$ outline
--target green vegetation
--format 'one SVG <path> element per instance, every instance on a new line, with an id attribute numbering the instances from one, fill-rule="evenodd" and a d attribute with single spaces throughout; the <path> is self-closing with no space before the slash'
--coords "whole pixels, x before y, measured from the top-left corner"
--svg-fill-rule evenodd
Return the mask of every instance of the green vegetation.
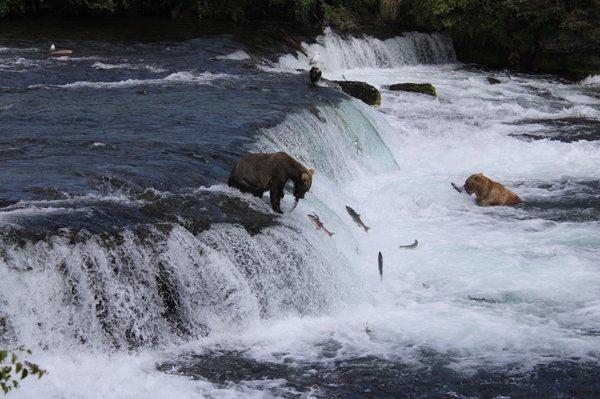
<path id="1" fill-rule="evenodd" d="M 324 23 L 343 29 L 356 28 L 359 21 L 376 20 L 380 0 L 55 0 L 51 1 L 39 0 L 0 0 L 0 17 L 38 16 L 42 15 L 65 16 L 148 15 L 181 17 L 179 16 L 198 17 L 202 19 L 240 21 L 261 19 L 311 24 Z"/>
<path id="2" fill-rule="evenodd" d="M 575 36 L 594 41 L 600 41 L 600 3 L 596 0 L 414 0 L 411 4 L 409 14 L 416 24 L 438 30 L 448 30 L 460 39 L 475 42 L 485 42 L 490 45 L 498 46 L 522 52 L 532 51 L 536 49 L 536 43 L 545 38 L 570 39 Z"/>
<path id="3" fill-rule="evenodd" d="M 21 347 L 11 350 L 0 350 L 0 390 L 5 394 L 14 389 L 18 389 L 20 381 L 32 375 L 36 376 L 40 378 L 47 372 L 41 369 L 38 365 L 25 361 L 20 361 L 17 355 L 19 353 L 31 354 L 31 351 Z"/>
<path id="4" fill-rule="evenodd" d="M 513 64 L 527 70 L 564 73 L 579 77 L 591 73 L 598 73 L 600 67 L 600 0 L 0 0 L 0 17 L 65 16 L 165 16 L 195 18 L 203 20 L 236 22 L 261 20 L 308 25 L 328 25 L 341 30 L 353 30 L 364 24 L 393 23 L 404 27 L 397 30 L 413 29 L 445 31 L 451 34 L 460 59 L 498 67 L 506 67 L 512 54 Z"/>
<path id="5" fill-rule="evenodd" d="M 383 21 L 414 25 L 431 30 L 448 30 L 461 39 L 481 42 L 521 51 L 531 51 L 539 38 L 557 35 L 565 39 L 577 35 L 593 41 L 600 41 L 600 2 L 596 0 L 49 0 L 0 0 L 0 16 L 71 15 L 132 15 L 195 16 L 206 19 L 241 21 L 245 20 L 260 19 L 305 23 L 325 23 L 344 29 L 356 28 L 359 23 Z"/>
<path id="6" fill-rule="evenodd" d="M 58 16 L 80 16 L 103 15 L 165 15 L 171 11 L 175 10 L 179 3 L 192 3 L 192 0 L 89 0 L 53 0 L 49 1 L 41 0 L 0 0 L 0 16 L 9 16 L 13 17 L 28 16 L 53 15 Z"/>
<path id="7" fill-rule="evenodd" d="M 422 84 L 416 83 L 401 83 L 397 84 L 389 85 L 389 90 L 400 91 L 413 92 L 428 95 L 436 97 L 437 95 L 435 87 L 431 84 L 427 83 Z"/>
<path id="8" fill-rule="evenodd" d="M 411 23 L 420 27 L 450 32 L 454 39 L 460 58 L 490 65 L 506 65 L 511 54 L 517 57 L 522 68 L 547 71 L 561 70 L 575 74 L 577 70 L 588 71 L 598 67 L 600 60 L 591 54 L 600 50 L 600 1 L 596 0 L 412 0 L 407 10 L 406 18 Z M 569 60 L 557 59 L 556 54 L 570 54 Z M 576 52 L 582 60 L 574 60 Z"/>

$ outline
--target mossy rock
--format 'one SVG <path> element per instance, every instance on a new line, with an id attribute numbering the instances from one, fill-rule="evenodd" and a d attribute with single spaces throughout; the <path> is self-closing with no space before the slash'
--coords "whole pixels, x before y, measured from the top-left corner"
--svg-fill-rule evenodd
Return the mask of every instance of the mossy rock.
<path id="1" fill-rule="evenodd" d="M 373 106 L 379 106 L 381 103 L 381 95 L 379 91 L 375 87 L 364 82 L 356 81 L 334 81 L 334 83 L 338 84 L 341 88 L 343 92 L 362 101 L 367 104 Z"/>
<path id="2" fill-rule="evenodd" d="M 413 83 L 398 83 L 400 84 L 395 84 L 388 86 L 389 90 L 400 91 L 413 92 L 428 95 L 436 97 L 437 95 L 435 87 L 431 84 L 427 83 L 423 84 Z"/>

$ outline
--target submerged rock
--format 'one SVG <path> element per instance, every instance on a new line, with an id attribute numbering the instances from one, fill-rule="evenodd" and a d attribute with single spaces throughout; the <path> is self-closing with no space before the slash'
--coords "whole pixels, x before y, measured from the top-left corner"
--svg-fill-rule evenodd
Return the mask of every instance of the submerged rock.
<path id="1" fill-rule="evenodd" d="M 2 208 L 10 206 L 15 204 L 19 201 L 13 200 L 12 200 L 0 198 L 0 208 Z"/>
<path id="2" fill-rule="evenodd" d="M 418 83 L 401 83 L 397 84 L 389 85 L 389 90 L 400 91 L 413 92 L 428 95 L 436 97 L 437 95 L 435 87 L 431 84 L 427 83 L 422 84 Z"/>
<path id="3" fill-rule="evenodd" d="M 488 77 L 487 79 L 488 83 L 492 85 L 502 83 L 500 80 L 492 77 Z"/>
<path id="4" fill-rule="evenodd" d="M 0 315 L 0 343 L 5 344 L 14 343 L 15 339 L 15 332 L 13 326 L 9 322 L 6 315 Z"/>
<path id="5" fill-rule="evenodd" d="M 381 105 L 381 96 L 379 91 L 375 87 L 364 82 L 356 81 L 334 81 L 334 83 L 338 84 L 341 88 L 343 92 L 362 101 L 368 105 L 377 106 Z"/>

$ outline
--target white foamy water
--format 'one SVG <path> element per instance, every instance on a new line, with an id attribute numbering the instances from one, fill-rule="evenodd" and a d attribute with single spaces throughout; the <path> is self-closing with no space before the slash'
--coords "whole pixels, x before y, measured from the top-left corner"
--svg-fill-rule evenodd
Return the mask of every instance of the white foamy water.
<path id="1" fill-rule="evenodd" d="M 27 258 L 14 261 L 35 268 L 28 280 L 16 272 L 0 282 L 2 295 L 12 314 L 32 314 L 37 307 L 45 312 L 35 317 L 15 317 L 13 323 L 23 343 L 51 348 L 35 358 L 52 372 L 40 381 L 27 381 L 19 397 L 122 398 L 283 397 L 301 393 L 289 391 L 285 380 L 248 381 L 221 385 L 163 374 L 154 365 L 179 354 L 216 349 L 241 351 L 251 359 L 286 363 L 327 362 L 370 356 L 416 364 L 422 362 L 422 350 L 449 355 L 456 370 L 468 370 L 517 363 L 526 369 L 537 362 L 575 358 L 598 361 L 600 321 L 600 224 L 597 220 L 547 219 L 533 208 L 478 208 L 472 198 L 454 192 L 449 182 L 462 183 L 471 173 L 482 172 L 512 189 L 528 203 L 563 195 L 568 190 L 557 183 L 600 182 L 600 146 L 597 141 L 565 142 L 521 139 L 518 135 L 552 129 L 550 125 L 518 123 L 527 120 L 579 118 L 600 121 L 600 102 L 583 87 L 538 78 L 497 76 L 503 83 L 489 86 L 486 73 L 467 70 L 457 64 L 414 65 L 454 60 L 446 48 L 393 64 L 379 61 L 401 57 L 391 47 L 407 37 L 381 42 L 363 38 L 346 41 L 326 31 L 320 48 L 326 77 L 364 80 L 382 89 L 382 108 L 374 109 L 353 99 L 288 116 L 280 125 L 262 131 L 256 150 L 286 151 L 317 170 L 312 190 L 293 212 L 282 217 L 283 224 L 251 237 L 241 226 L 217 225 L 195 237 L 181 227 L 170 233 L 164 247 L 157 251 L 135 245 L 135 237 L 125 236 L 119 248 L 106 249 L 96 238 L 69 248 L 61 239 L 31 247 Z M 106 350 L 106 336 L 94 313 L 94 288 L 79 294 L 84 305 L 66 304 L 59 294 L 60 272 L 41 266 L 64 259 L 72 281 L 88 279 L 78 264 L 91 263 L 105 279 L 114 323 L 160 343 L 160 349 L 128 354 Z M 179 285 L 185 316 L 192 321 L 194 340 L 183 343 L 173 335 L 148 296 L 155 277 L 147 270 L 148 259 L 164 259 Z M 386 90 L 387 85 L 401 82 L 434 83 L 439 97 Z M 243 198 L 266 212 L 267 204 L 220 185 L 205 189 Z M 314 228 L 305 214 L 315 212 L 335 235 L 330 238 Z M 117 273 L 107 260 L 127 254 L 128 276 Z M 371 229 L 367 234 L 352 222 L 344 206 L 352 206 Z M 323 356 L 322 343 L 334 340 L 338 346 L 333 355 Z M 383 282 L 377 272 L 377 255 L 381 251 L 384 259 Z M 371 57 L 355 64 L 372 41 Z M 420 240 L 416 250 L 399 249 L 398 245 L 411 243 Z M 414 54 L 410 42 L 401 45 L 404 54 Z M 46 294 L 31 298 L 25 294 L 35 288 Z M 126 345 L 127 338 L 121 330 L 113 338 Z M 284 56 L 277 68 L 292 66 Z M 77 325 L 76 335 L 61 333 Z M 431 46 L 426 39 L 417 46 Z M 21 287 L 18 293 L 8 287 Z"/>
<path id="2" fill-rule="evenodd" d="M 600 75 L 594 75 L 586 78 L 580 83 L 584 85 L 595 86 L 600 86 Z"/>
<path id="3" fill-rule="evenodd" d="M 268 136 L 271 148 L 284 148 L 325 174 L 317 179 L 311 207 L 336 235 L 332 239 L 322 238 L 325 246 L 333 245 L 345 254 L 354 271 L 362 276 L 374 298 L 364 297 L 364 307 L 307 323 L 317 323 L 323 332 L 308 339 L 302 331 L 312 330 L 301 322 L 285 350 L 296 350 L 295 342 L 305 342 L 296 355 L 304 359 L 310 347 L 330 333 L 346 341 L 344 350 L 356 356 L 367 353 L 410 359 L 423 347 L 446 353 L 461 353 L 456 362 L 472 365 L 513 361 L 531 364 L 545 357 L 556 358 L 597 356 L 599 338 L 584 331 L 597 331 L 600 326 L 596 280 L 599 276 L 600 223 L 547 222 L 534 216 L 523 218 L 525 211 L 511 208 L 477 208 L 471 199 L 452 190 L 450 181 L 461 184 L 471 173 L 482 172 L 514 189 L 526 202 L 536 200 L 538 184 L 567 178 L 577 181 L 599 181 L 600 145 L 596 142 L 565 143 L 544 141 L 526 141 L 512 136 L 526 132 L 528 128 L 510 123 L 527 118 L 563 118 L 583 116 L 600 121 L 600 101 L 586 105 L 564 99 L 564 92 L 576 93 L 577 88 L 537 79 L 514 79 L 491 87 L 483 74 L 462 71 L 457 65 L 408 67 L 397 69 L 344 70 L 345 77 L 380 85 L 401 82 L 431 82 L 438 88 L 438 98 L 384 90 L 381 110 L 370 109 L 357 101 L 321 112 L 325 123 L 306 113 L 303 125 L 294 121 L 295 132 L 283 125 Z M 373 118 L 376 132 L 366 132 L 370 146 L 339 132 L 337 119 L 341 114 L 354 132 L 364 132 L 363 117 Z M 352 223 L 343 206 L 352 205 L 372 228 L 367 235 Z M 298 129 L 303 139 L 314 134 L 326 148 L 318 152 L 311 149 L 312 139 L 299 146 Z M 334 171 L 329 166 L 332 156 L 357 168 Z M 384 280 L 380 284 L 376 264 L 379 250 L 384 254 Z M 366 322 L 379 338 L 366 340 L 361 328 Z M 421 242 L 416 250 L 398 250 L 398 244 L 411 244 L 415 238 Z M 274 340 L 252 337 L 247 345 L 253 348 Z M 499 303 L 494 305 L 473 301 L 469 297 L 486 298 Z M 345 141 L 351 150 L 330 140 L 329 136 Z M 398 168 L 390 167 L 389 149 Z"/>
<path id="4" fill-rule="evenodd" d="M 231 60 L 238 61 L 242 60 L 251 59 L 251 57 L 249 54 L 242 50 L 238 50 L 226 55 L 217 56 L 216 58 L 218 59 L 225 60 Z"/>
<path id="5" fill-rule="evenodd" d="M 28 70 L 37 66 L 38 62 L 34 60 L 27 59 L 19 56 L 15 57 L 11 57 L 0 60 L 0 71 L 13 72 L 24 72 Z"/>
<path id="6" fill-rule="evenodd" d="M 160 73 L 165 72 L 165 69 L 150 65 L 139 65 L 128 63 L 112 64 L 100 62 L 95 62 L 92 66 L 92 68 L 100 70 L 127 69 L 125 70 L 147 70 L 154 73 Z"/>
<path id="7" fill-rule="evenodd" d="M 316 43 L 309 44 L 305 43 L 302 44 L 311 59 L 323 72 L 330 72 L 358 68 L 388 68 L 427 63 L 438 64 L 456 61 L 452 41 L 447 37 L 440 34 L 428 34 L 416 32 L 408 32 L 400 36 L 383 40 L 369 36 L 345 38 L 326 28 L 323 35 L 316 37 Z M 286 55 L 280 58 L 278 64 L 264 67 L 268 70 L 281 70 L 295 73 L 297 69 L 308 69 L 310 60 L 303 54 L 297 53 L 293 55 Z"/>
<path id="8" fill-rule="evenodd" d="M 128 79 L 120 81 L 109 82 L 97 81 L 78 81 L 61 85 L 32 85 L 27 88 L 31 89 L 36 88 L 63 88 L 68 89 L 91 88 L 102 89 L 123 88 L 147 85 L 161 85 L 177 83 L 180 84 L 211 84 L 211 82 L 218 80 L 228 80 L 236 77 L 228 74 L 207 72 L 197 73 L 183 71 L 170 74 L 163 78 L 149 79 Z"/>
<path id="9" fill-rule="evenodd" d="M 0 46 L 0 53 L 25 52 L 38 52 L 41 50 L 37 48 L 22 48 L 10 47 L 6 47 Z"/>

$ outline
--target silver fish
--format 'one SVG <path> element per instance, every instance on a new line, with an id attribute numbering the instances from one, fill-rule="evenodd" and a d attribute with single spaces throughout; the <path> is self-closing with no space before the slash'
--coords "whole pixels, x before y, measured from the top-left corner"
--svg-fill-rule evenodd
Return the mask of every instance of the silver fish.
<path id="1" fill-rule="evenodd" d="M 296 196 L 295 201 L 293 206 L 288 213 L 290 213 L 295 209 L 299 202 L 299 198 L 297 197 Z"/>
<path id="2" fill-rule="evenodd" d="M 312 221 L 315 226 L 316 230 L 322 230 L 330 237 L 335 233 L 328 231 L 320 220 L 318 215 L 314 214 L 307 214 L 308 218 Z"/>
<path id="3" fill-rule="evenodd" d="M 415 239 L 414 243 L 407 245 L 400 245 L 399 248 L 409 249 L 413 249 L 417 247 L 418 245 L 418 240 Z"/>
<path id="4" fill-rule="evenodd" d="M 381 280 L 382 282 L 383 276 L 383 257 L 381 252 L 379 252 L 378 257 L 378 267 Z"/>
<path id="5" fill-rule="evenodd" d="M 464 189 L 463 187 L 459 187 L 459 186 L 452 182 L 451 183 L 452 187 L 458 192 L 460 193 L 464 193 Z"/>
<path id="6" fill-rule="evenodd" d="M 367 231 L 370 230 L 370 227 L 367 227 L 363 222 L 360 215 L 355 210 L 348 206 L 346 206 L 346 210 L 353 220 L 358 226 L 363 228 L 365 232 L 369 232 Z"/>

